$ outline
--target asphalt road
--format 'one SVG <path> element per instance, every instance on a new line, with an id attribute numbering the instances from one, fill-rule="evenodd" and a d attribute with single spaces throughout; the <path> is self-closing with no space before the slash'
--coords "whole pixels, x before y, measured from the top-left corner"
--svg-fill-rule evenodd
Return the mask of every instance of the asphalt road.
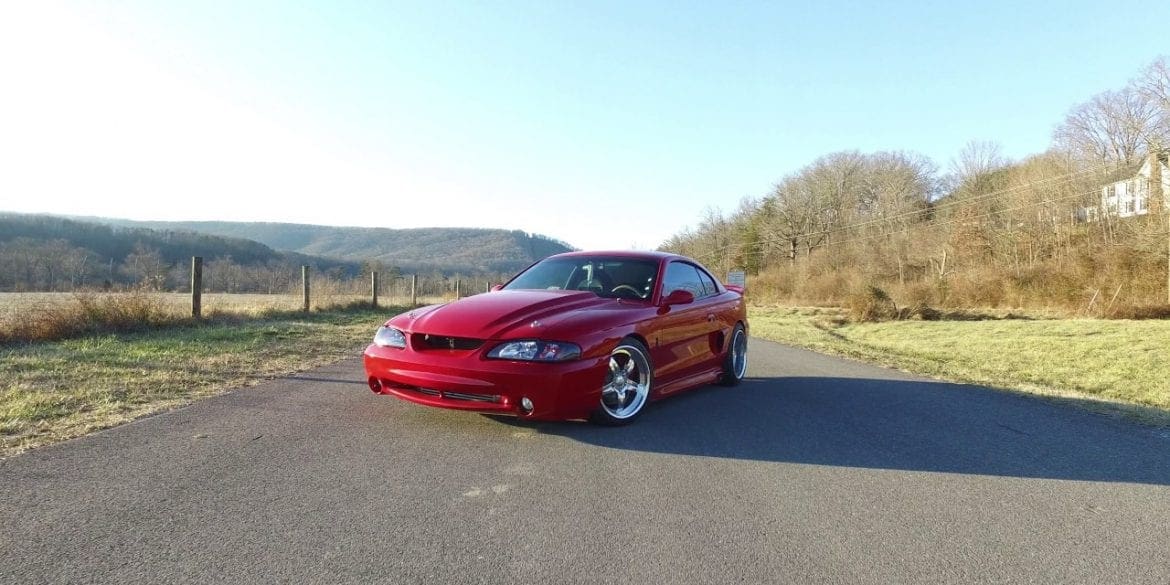
<path id="1" fill-rule="evenodd" d="M 637 423 L 627 428 L 595 428 L 582 423 L 522 424 L 514 420 L 425 408 L 369 393 L 357 359 L 196 403 L 192 406 L 0 462 L 0 583 L 374 583 L 1170 583 L 1170 436 L 1160 431 L 1033 399 L 969 386 L 943 384 L 753 339 L 749 380 L 737 388 L 706 387 L 653 405 Z"/>

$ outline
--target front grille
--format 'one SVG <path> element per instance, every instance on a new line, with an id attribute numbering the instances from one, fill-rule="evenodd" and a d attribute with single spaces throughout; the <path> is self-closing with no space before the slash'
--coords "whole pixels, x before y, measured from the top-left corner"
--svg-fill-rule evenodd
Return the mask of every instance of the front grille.
<path id="1" fill-rule="evenodd" d="M 467 338 L 444 336 L 425 334 L 413 334 L 412 347 L 419 350 L 434 349 L 459 350 L 475 350 L 484 344 L 483 340 Z"/>
<path id="2" fill-rule="evenodd" d="M 419 387 L 410 387 L 410 390 L 430 396 L 438 397 L 444 399 L 468 401 L 494 403 L 499 403 L 502 398 L 498 395 L 492 395 L 444 391 L 440 391 L 435 389 Z"/>

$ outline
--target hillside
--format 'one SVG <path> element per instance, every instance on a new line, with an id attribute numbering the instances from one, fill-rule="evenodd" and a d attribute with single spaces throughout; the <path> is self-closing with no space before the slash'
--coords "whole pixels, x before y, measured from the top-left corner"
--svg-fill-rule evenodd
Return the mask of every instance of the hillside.
<path id="1" fill-rule="evenodd" d="M 182 230 L 233 238 L 247 238 L 275 249 L 360 262 L 373 260 L 405 270 L 434 269 L 465 272 L 514 272 L 546 256 L 572 250 L 567 244 L 539 235 L 530 235 L 522 231 L 472 228 L 425 228 L 405 229 L 342 227 L 281 223 L 231 222 L 210 221 L 186 222 L 134 221 L 102 218 L 88 219 L 117 226 L 166 230 Z"/>
<path id="2" fill-rule="evenodd" d="M 291 266 L 307 265 L 341 274 L 358 274 L 360 263 L 293 252 L 281 251 L 249 239 L 219 236 L 179 229 L 158 229 L 117 226 L 45 215 L 0 213 L 0 290 L 70 290 L 75 287 L 139 283 L 148 277 L 156 288 L 170 288 L 184 283 L 191 256 L 202 256 L 209 262 L 229 263 L 239 267 L 280 267 L 286 273 Z"/>

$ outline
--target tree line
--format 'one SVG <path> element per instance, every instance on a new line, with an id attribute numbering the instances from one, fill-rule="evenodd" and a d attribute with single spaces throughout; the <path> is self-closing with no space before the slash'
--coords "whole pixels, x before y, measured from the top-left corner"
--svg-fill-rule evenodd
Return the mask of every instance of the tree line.
<path id="1" fill-rule="evenodd" d="M 119 228 L 51 216 L 12 214 L 0 214 L 0 291 L 51 291 L 106 290 L 134 287 L 161 291 L 186 289 L 189 285 L 190 256 L 205 256 L 204 281 L 207 290 L 221 292 L 285 292 L 300 281 L 300 265 L 310 265 L 318 272 L 339 279 L 356 277 L 370 267 L 362 264 L 276 251 L 256 242 L 237 238 L 225 238 L 183 231 Z M 391 269 L 378 265 L 384 272 Z"/>
<path id="2" fill-rule="evenodd" d="M 1150 214 L 1122 218 L 1111 209 L 1101 209 L 1101 186 L 1133 176 L 1141 164 L 1170 145 L 1170 61 L 1159 57 L 1122 88 L 1103 92 L 1071 108 L 1055 129 L 1049 150 L 1017 161 L 1006 159 L 995 142 L 971 141 L 943 169 L 923 155 L 900 151 L 867 153 L 849 151 L 826 154 L 779 180 L 765 196 L 745 199 L 731 212 L 709 209 L 697 225 L 673 235 L 661 248 L 695 257 L 720 273 L 739 267 L 752 275 L 749 293 L 763 301 L 842 305 L 861 295 L 877 295 L 903 306 L 985 307 L 1049 307 L 1094 314 L 1126 314 L 1122 309 L 1167 303 L 1168 220 L 1159 201 L 1150 200 Z"/>

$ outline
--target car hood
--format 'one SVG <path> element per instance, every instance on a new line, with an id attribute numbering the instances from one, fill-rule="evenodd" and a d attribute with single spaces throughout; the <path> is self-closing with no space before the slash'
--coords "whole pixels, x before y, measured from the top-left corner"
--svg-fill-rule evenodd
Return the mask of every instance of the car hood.
<path id="1" fill-rule="evenodd" d="M 549 328 L 570 315 L 585 310 L 612 308 L 622 303 L 618 300 L 599 297 L 591 292 L 556 290 L 505 290 L 473 296 L 443 305 L 420 308 L 392 319 L 390 325 L 412 333 L 481 339 L 504 339 L 522 337 L 541 337 L 549 334 Z"/>

